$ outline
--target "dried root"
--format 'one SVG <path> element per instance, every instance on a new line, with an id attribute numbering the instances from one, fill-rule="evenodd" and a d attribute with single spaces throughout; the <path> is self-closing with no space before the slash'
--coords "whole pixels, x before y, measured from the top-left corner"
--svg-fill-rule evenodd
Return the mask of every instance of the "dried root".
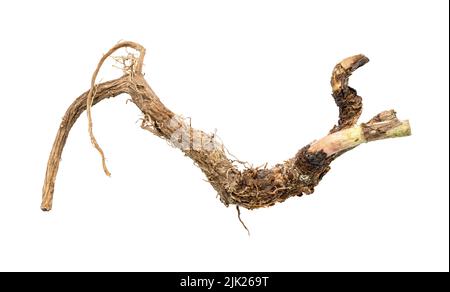
<path id="1" fill-rule="evenodd" d="M 239 170 L 243 163 L 229 155 L 228 151 L 214 133 L 208 133 L 192 128 L 190 121 L 170 111 L 159 99 L 145 80 L 142 71 L 145 49 L 139 44 L 132 42 L 121 42 L 112 48 L 102 57 L 92 77 L 90 90 L 77 98 L 67 110 L 60 125 L 48 162 L 43 191 L 41 210 L 51 211 L 56 177 L 63 148 L 71 128 L 82 112 L 86 110 L 88 115 L 89 133 L 92 143 L 101 155 L 104 172 L 110 174 L 106 166 L 104 153 L 95 138 L 92 128 L 92 106 L 104 99 L 124 93 L 129 94 L 133 102 L 142 112 L 144 116 L 141 127 L 162 138 L 191 158 L 202 171 L 217 193 L 222 203 L 228 206 L 232 204 L 237 206 L 239 221 L 240 219 L 239 207 L 250 209 L 270 206 L 294 196 L 313 193 L 315 187 L 329 170 L 331 162 L 342 154 L 360 144 L 376 140 L 411 135 L 409 121 L 400 121 L 393 110 L 386 111 L 377 115 L 368 122 L 356 125 L 362 110 L 362 100 L 354 89 L 348 86 L 348 78 L 355 70 L 369 61 L 364 55 L 357 55 L 343 60 L 334 68 L 331 80 L 332 94 L 339 109 L 339 123 L 333 127 L 328 135 L 300 149 L 294 157 L 269 169 L 266 165 L 254 168 L 244 164 L 244 170 Z M 105 60 L 120 48 L 130 48 L 138 51 L 139 57 L 132 54 L 117 59 L 122 65 L 124 76 L 111 81 L 96 84 L 96 77 Z"/>

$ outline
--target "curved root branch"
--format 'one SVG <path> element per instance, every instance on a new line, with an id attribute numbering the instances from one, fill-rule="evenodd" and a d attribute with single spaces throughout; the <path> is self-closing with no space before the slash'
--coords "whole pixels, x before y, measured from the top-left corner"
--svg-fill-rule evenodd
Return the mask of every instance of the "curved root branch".
<path id="1" fill-rule="evenodd" d="M 111 56 L 114 52 L 121 48 L 125 48 L 129 47 L 137 50 L 140 54 L 139 59 L 132 63 L 137 68 L 130 67 L 130 75 L 132 76 L 136 73 L 141 73 L 143 64 L 143 60 L 145 55 L 145 49 L 140 45 L 136 43 L 132 42 L 125 41 L 119 43 L 108 51 L 100 60 L 92 76 L 91 81 L 91 87 L 88 93 L 87 98 L 87 106 L 86 108 L 88 120 L 88 130 L 91 142 L 95 148 L 101 156 L 102 162 L 102 166 L 104 171 L 107 176 L 111 175 L 107 167 L 104 152 L 98 143 L 93 132 L 92 112 L 91 111 L 93 100 L 96 94 L 96 90 L 97 86 L 95 84 L 97 76 L 103 64 L 107 58 Z"/>
<path id="2" fill-rule="evenodd" d="M 214 133 L 207 133 L 193 128 L 189 119 L 185 119 L 175 114 L 163 104 L 145 80 L 142 71 L 145 50 L 141 45 L 131 42 L 122 42 L 113 47 L 101 58 L 93 74 L 89 91 L 81 95 L 68 109 L 59 128 L 49 159 L 43 189 L 42 210 L 47 211 L 51 209 L 52 205 L 55 181 L 63 148 L 66 142 L 70 129 L 83 111 L 87 110 L 89 125 L 89 133 L 92 143 L 101 155 L 104 171 L 109 175 L 103 152 L 96 140 L 92 130 L 92 119 L 91 106 L 104 99 L 123 93 L 129 94 L 133 103 L 142 111 L 143 117 L 141 127 L 169 142 L 173 146 L 178 148 L 201 169 L 212 186 L 217 192 L 221 202 L 227 206 L 233 204 L 237 206 L 239 220 L 248 231 L 240 216 L 240 207 L 251 209 L 270 206 L 294 196 L 313 193 L 315 187 L 329 170 L 331 162 L 345 152 L 363 143 L 382 139 L 406 136 L 411 134 L 409 122 L 398 120 L 393 110 L 382 112 L 366 123 L 356 125 L 362 110 L 362 100 L 353 88 L 348 86 L 348 78 L 355 70 L 369 61 L 364 55 L 358 55 L 345 59 L 334 67 L 331 82 L 334 100 L 339 108 L 339 120 L 328 135 L 300 149 L 296 155 L 283 163 L 270 168 L 266 165 L 254 168 L 245 164 L 242 171 L 235 157 L 230 158 L 226 148 Z M 128 64 L 121 78 L 96 85 L 96 77 L 106 58 L 119 49 L 124 47 L 132 48 L 139 51 L 139 57 Z"/>

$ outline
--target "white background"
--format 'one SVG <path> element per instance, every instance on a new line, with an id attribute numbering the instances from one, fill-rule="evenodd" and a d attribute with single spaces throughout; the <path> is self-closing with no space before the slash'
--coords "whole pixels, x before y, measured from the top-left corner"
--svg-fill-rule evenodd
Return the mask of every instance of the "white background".
<path id="1" fill-rule="evenodd" d="M 449 271 L 448 124 L 449 120 L 448 59 L 448 1 L 108 1 L 1 1 L 0 8 L 1 103 L 0 110 L 0 271 L 80 271 L 379 271 Z M 281 162 L 293 156 L 299 148 L 325 134 L 337 120 L 337 109 L 330 95 L 329 79 L 332 67 L 344 57 L 365 53 L 372 61 L 356 72 L 350 82 L 364 98 L 363 122 L 385 109 L 396 109 L 401 119 L 411 119 L 412 137 L 375 142 L 354 149 L 336 161 L 313 195 L 291 199 L 272 208 L 243 212 L 242 216 L 251 231 L 250 238 L 237 220 L 235 208 L 224 208 L 198 168 L 178 150 L 139 128 L 140 111 L 123 96 L 105 101 L 93 108 L 94 130 L 106 154 L 112 177 L 108 179 L 102 171 L 99 157 L 89 140 L 85 113 L 75 125 L 66 146 L 56 183 L 54 208 L 49 214 L 39 211 L 41 191 L 48 156 L 60 120 L 69 104 L 88 88 L 92 72 L 102 54 L 121 39 L 138 41 L 148 49 L 144 69 L 149 83 L 168 107 L 192 120 L 194 127 L 217 132 L 233 154 L 256 165 Z M 121 74 L 108 63 L 99 77 L 104 80 Z"/>

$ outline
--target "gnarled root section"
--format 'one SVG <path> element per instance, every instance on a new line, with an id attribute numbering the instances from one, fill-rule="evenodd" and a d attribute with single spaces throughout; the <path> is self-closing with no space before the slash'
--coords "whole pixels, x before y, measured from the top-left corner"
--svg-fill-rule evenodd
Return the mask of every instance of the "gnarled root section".
<path id="1" fill-rule="evenodd" d="M 131 42 L 122 42 L 112 48 L 100 61 L 93 75 L 90 90 L 78 97 L 68 109 L 60 125 L 49 159 L 43 189 L 42 210 L 49 211 L 52 205 L 55 181 L 63 148 L 71 128 L 82 112 L 87 109 L 89 122 L 89 132 L 93 145 L 100 152 L 105 173 L 109 174 L 103 153 L 93 134 L 92 123 L 91 106 L 106 98 L 113 97 L 123 93 L 129 94 L 135 105 L 142 111 L 144 117 L 141 127 L 166 140 L 189 156 L 204 173 L 211 184 L 218 193 L 221 201 L 227 206 L 231 204 L 249 209 L 271 206 L 278 202 L 283 202 L 289 197 L 312 193 L 315 187 L 329 170 L 331 162 L 345 152 L 363 143 L 383 139 L 411 135 L 409 122 L 398 120 L 393 110 L 386 111 L 377 115 L 368 122 L 356 125 L 362 110 L 362 100 L 353 88 L 348 86 L 348 78 L 354 70 L 368 62 L 366 56 L 358 55 L 343 60 L 334 68 L 331 81 L 333 96 L 339 109 L 339 119 L 328 135 L 300 149 L 294 157 L 271 168 L 263 167 L 256 168 L 248 167 L 241 171 L 235 160 L 228 157 L 225 147 L 214 135 L 192 128 L 189 121 L 173 113 L 159 99 L 145 80 L 142 71 L 145 50 L 141 45 Z M 124 74 L 121 78 L 95 85 L 95 81 L 99 70 L 106 58 L 123 46 L 139 51 L 139 56 L 129 55 L 124 59 Z"/>

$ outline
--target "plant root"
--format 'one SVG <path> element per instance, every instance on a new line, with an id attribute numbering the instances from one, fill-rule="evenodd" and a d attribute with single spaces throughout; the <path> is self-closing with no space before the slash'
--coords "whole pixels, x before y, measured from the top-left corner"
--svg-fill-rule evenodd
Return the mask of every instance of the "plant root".
<path id="1" fill-rule="evenodd" d="M 247 231 L 248 235 L 249 236 L 250 236 L 250 232 L 246 225 L 241 218 L 241 214 L 240 210 L 239 205 L 236 205 L 236 207 L 238 219 L 246 231 Z"/>
<path id="2" fill-rule="evenodd" d="M 335 66 L 331 79 L 332 95 L 339 109 L 339 119 L 328 135 L 301 148 L 296 155 L 284 162 L 269 168 L 265 165 L 255 168 L 231 156 L 227 149 L 214 133 L 206 133 L 191 126 L 190 120 L 175 114 L 163 104 L 145 80 L 142 71 L 145 49 L 137 43 L 125 41 L 114 46 L 101 58 L 92 77 L 90 89 L 75 100 L 68 108 L 59 127 L 50 155 L 44 182 L 41 209 L 45 211 L 51 210 L 56 177 L 63 149 L 71 128 L 82 112 L 86 109 L 88 117 L 88 131 L 93 145 L 101 155 L 103 170 L 109 176 L 105 156 L 94 135 L 92 125 L 92 106 L 104 99 L 124 93 L 129 95 L 132 101 L 144 114 L 140 127 L 165 140 L 171 145 L 179 149 L 201 169 L 209 182 L 216 191 L 220 200 L 225 206 L 236 205 L 239 219 L 243 225 L 248 230 L 240 217 L 240 207 L 251 209 L 271 206 L 278 202 L 283 202 L 288 198 L 313 193 L 315 187 L 329 170 L 332 161 L 346 152 L 363 143 L 390 138 L 407 136 L 411 134 L 409 122 L 399 120 L 394 110 L 383 111 L 366 123 L 356 124 L 362 112 L 362 98 L 358 96 L 356 90 L 348 86 L 348 79 L 355 70 L 368 62 L 367 56 L 357 55 L 345 59 Z M 139 52 L 139 57 L 131 54 L 118 59 L 123 65 L 123 77 L 110 81 L 96 84 L 97 75 L 105 60 L 120 48 L 130 48 Z"/>

